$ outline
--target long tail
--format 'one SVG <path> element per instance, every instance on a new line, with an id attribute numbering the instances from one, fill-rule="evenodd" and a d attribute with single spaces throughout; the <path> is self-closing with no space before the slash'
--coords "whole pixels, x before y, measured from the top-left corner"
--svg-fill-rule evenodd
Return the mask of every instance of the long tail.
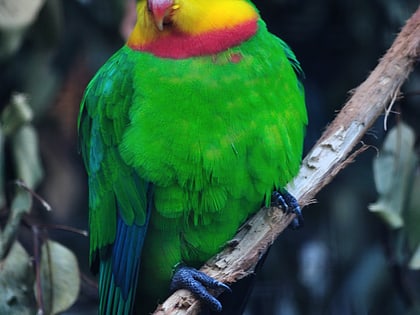
<path id="1" fill-rule="evenodd" d="M 133 304 L 136 291 L 142 249 L 148 224 L 141 226 L 134 225 L 126 225 L 120 217 L 118 217 L 117 233 L 111 256 L 106 260 L 100 261 L 99 290 L 100 303 L 99 308 L 99 315 L 128 315 L 132 314 Z"/>

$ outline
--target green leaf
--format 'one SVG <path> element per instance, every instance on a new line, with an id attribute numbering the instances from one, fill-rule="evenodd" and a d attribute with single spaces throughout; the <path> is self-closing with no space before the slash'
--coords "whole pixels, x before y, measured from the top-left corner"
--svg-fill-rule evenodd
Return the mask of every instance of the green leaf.
<path id="1" fill-rule="evenodd" d="M 69 308 L 76 300 L 79 293 L 80 285 L 80 277 L 78 265 L 76 257 L 71 251 L 62 245 L 56 242 L 48 240 L 43 244 L 41 252 L 41 282 L 43 302 L 46 314 L 56 314 Z"/>
<path id="2" fill-rule="evenodd" d="M 10 102 L 4 109 L 1 114 L 1 120 L 3 132 L 7 137 L 13 134 L 22 126 L 27 123 L 31 121 L 33 117 L 33 112 L 31 108 L 28 103 L 28 99 L 26 95 L 22 93 L 14 93 L 11 98 Z"/>
<path id="3" fill-rule="evenodd" d="M 0 124 L 0 209 L 4 207 L 6 203 L 5 189 L 5 166 L 4 159 L 5 155 L 4 138 L 4 133 L 2 129 L 2 126 Z"/>
<path id="4" fill-rule="evenodd" d="M 417 172 L 414 181 L 413 188 L 410 201 L 405 218 L 406 222 L 405 231 L 408 241 L 408 247 L 411 253 L 413 253 L 408 266 L 412 269 L 420 269 L 420 228 L 419 230 L 420 222 L 420 173 Z"/>
<path id="5" fill-rule="evenodd" d="M 378 157 L 374 159 L 373 164 L 374 178 L 379 197 L 377 201 L 369 206 L 370 210 L 378 214 L 392 228 L 401 228 L 404 224 L 403 211 L 407 204 L 407 198 L 411 191 L 414 173 L 417 161 L 417 157 L 414 151 L 415 134 L 410 127 L 403 123 L 400 123 L 389 132 L 386 138 L 382 149 L 379 153 Z"/>
<path id="6" fill-rule="evenodd" d="M 25 213 L 29 213 L 32 205 L 32 197 L 29 192 L 25 190 L 18 186 L 12 201 L 11 206 L 11 210 L 7 221 L 2 231 L 0 227 L 0 260 L 4 258 L 8 253 L 11 248 L 15 242 L 16 237 L 18 233 L 22 217 Z M 1 265 L 0 270 L 1 272 Z"/>
<path id="7" fill-rule="evenodd" d="M 32 201 L 33 199 L 31 194 L 26 190 L 20 187 L 17 187 L 16 192 L 13 198 L 11 206 L 12 213 L 16 214 L 25 213 L 29 213 L 31 209 L 32 205 Z M 20 223 L 19 221 L 18 224 Z"/>
<path id="8" fill-rule="evenodd" d="M 419 244 L 413 255 L 410 260 L 408 265 L 410 269 L 420 269 L 420 244 Z"/>
<path id="9" fill-rule="evenodd" d="M 0 3 L 0 32 L 1 36 L 0 51 L 0 60 L 2 61 L 13 55 L 20 47 L 25 37 L 25 32 L 35 20 L 45 1 L 46 0 L 2 0 Z"/>
<path id="10" fill-rule="evenodd" d="M 28 26 L 33 23 L 41 8 L 45 1 L 46 0 L 4 0 L 0 2 L 0 30 L 19 29 Z"/>
<path id="11" fill-rule="evenodd" d="M 32 126 L 26 125 L 20 128 L 12 137 L 12 150 L 16 168 L 17 177 L 23 181 L 29 188 L 34 189 L 43 177 L 43 169 L 41 165 L 37 136 L 35 130 Z"/>
<path id="12" fill-rule="evenodd" d="M 19 315 L 30 315 L 35 314 L 36 306 L 33 289 L 34 279 L 34 275 L 30 258 L 24 248 L 17 242 L 15 242 L 4 261 L 0 262 L 0 314 Z"/>

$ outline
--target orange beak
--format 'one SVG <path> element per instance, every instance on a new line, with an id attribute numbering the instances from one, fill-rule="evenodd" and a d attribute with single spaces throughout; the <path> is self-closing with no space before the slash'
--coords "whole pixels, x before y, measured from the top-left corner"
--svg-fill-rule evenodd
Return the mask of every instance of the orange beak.
<path id="1" fill-rule="evenodd" d="M 171 13 L 171 9 L 173 5 L 173 0 L 148 0 L 147 5 L 148 3 L 148 9 L 151 13 L 153 16 L 153 18 L 157 27 L 160 31 L 163 31 L 163 26 L 165 18 Z"/>

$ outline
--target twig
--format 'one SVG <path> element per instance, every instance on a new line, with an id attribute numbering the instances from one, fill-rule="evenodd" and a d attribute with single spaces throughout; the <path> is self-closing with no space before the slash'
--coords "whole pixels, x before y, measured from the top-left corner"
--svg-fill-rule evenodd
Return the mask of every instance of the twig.
<path id="1" fill-rule="evenodd" d="M 23 188 L 25 190 L 31 194 L 34 198 L 38 200 L 45 209 L 45 210 L 50 211 L 52 210 L 52 208 L 46 200 L 44 199 L 32 189 L 24 182 L 21 180 L 16 180 L 14 183 L 19 187 Z"/>
<path id="2" fill-rule="evenodd" d="M 80 229 L 69 226 L 57 224 L 37 224 L 39 228 L 50 230 L 59 230 L 74 233 L 83 236 L 87 237 L 88 236 L 88 232 L 85 230 Z"/>
<path id="3" fill-rule="evenodd" d="M 41 265 L 40 260 L 41 262 L 40 246 L 39 239 L 40 235 L 40 231 L 38 227 L 34 225 L 33 227 L 32 225 L 33 241 L 34 254 L 35 266 L 35 272 L 36 278 L 35 282 L 36 288 L 35 293 L 36 291 L 36 300 L 38 309 L 37 314 L 44 314 L 45 307 L 43 301 L 44 301 L 43 297 L 43 293 L 41 285 Z"/>
<path id="4" fill-rule="evenodd" d="M 401 86 L 411 71 L 420 54 L 420 7 L 409 20 L 399 34 L 391 47 L 368 78 L 355 90 L 353 95 L 303 161 L 302 166 L 298 175 L 289 186 L 288 190 L 296 197 L 302 206 L 309 204 L 316 194 L 334 178 L 355 156 L 348 157 L 354 148 L 379 116 L 388 108 L 389 113 L 393 101 L 399 93 Z M 204 265 L 201 270 L 218 280 L 227 283 L 233 283 L 252 273 L 260 257 L 292 220 L 295 215 L 284 215 L 277 208 L 263 209 L 255 215 L 235 237 L 235 245 L 227 247 Z M 158 307 L 153 315 L 191 315 L 198 314 L 201 305 L 187 290 L 179 290 Z"/>

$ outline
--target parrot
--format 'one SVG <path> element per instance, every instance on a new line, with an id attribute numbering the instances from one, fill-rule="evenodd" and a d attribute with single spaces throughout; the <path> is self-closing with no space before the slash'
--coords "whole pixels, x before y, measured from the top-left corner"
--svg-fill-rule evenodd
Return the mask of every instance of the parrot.
<path id="1" fill-rule="evenodd" d="M 81 102 L 78 123 L 79 148 L 87 174 L 88 188 L 90 264 L 93 272 L 98 274 L 99 314 L 149 314 L 172 292 L 181 288 L 189 290 L 212 312 L 224 311 L 221 302 L 210 293 L 214 289 L 228 292 L 231 288 L 199 271 L 201 265 L 221 250 L 245 221 L 262 207 L 277 204 L 296 215 L 292 225 L 301 226 L 303 218 L 297 201 L 284 187 L 298 172 L 301 162 L 305 132 L 308 121 L 303 83 L 304 73 L 295 55 L 285 42 L 269 32 L 256 7 L 250 0 L 136 0 L 137 21 L 125 44 L 104 63 L 87 86 Z"/>

